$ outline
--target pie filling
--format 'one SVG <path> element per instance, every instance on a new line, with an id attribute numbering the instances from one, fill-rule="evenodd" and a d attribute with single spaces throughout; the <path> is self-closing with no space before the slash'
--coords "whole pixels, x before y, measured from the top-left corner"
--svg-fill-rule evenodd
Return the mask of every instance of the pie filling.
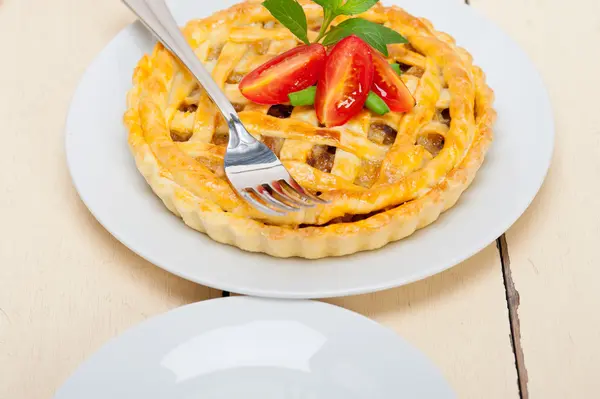
<path id="1" fill-rule="evenodd" d="M 311 149 L 306 159 L 307 165 L 329 175 L 333 169 L 338 148 L 330 145 L 316 144 Z M 382 121 L 374 121 L 369 127 L 366 138 L 371 142 L 389 149 L 396 141 L 398 130 Z M 381 160 L 362 160 L 359 172 L 352 183 L 366 189 L 373 187 L 379 176 L 381 165 Z M 417 136 L 414 145 L 422 147 L 433 157 L 437 156 L 444 147 L 445 141 L 444 135 L 436 132 L 425 132 Z M 393 206 L 363 214 L 347 214 L 343 216 L 334 218 L 322 225 L 306 224 L 299 224 L 298 228 L 325 226 L 341 223 L 351 223 L 360 221 L 395 208 Z M 188 117 L 194 119 L 199 106 L 198 88 L 194 88 L 178 108 L 179 112 L 183 113 Z M 280 119 L 288 119 L 292 117 L 295 107 L 289 104 L 277 104 L 269 107 L 266 113 L 268 116 Z M 222 160 L 213 158 L 197 157 L 196 160 L 219 176 L 224 176 Z M 260 140 L 266 145 L 279 157 L 286 139 L 281 137 L 261 136 Z M 450 108 L 437 108 L 432 120 L 444 126 L 448 129 L 451 124 Z M 422 77 L 425 70 L 418 66 L 397 62 L 404 74 L 418 78 Z M 193 131 L 180 131 L 171 129 L 171 136 L 174 142 L 187 142 L 193 136 Z M 228 144 L 228 133 L 216 131 L 212 138 L 211 144 L 224 147 Z M 243 79 L 244 75 L 233 70 L 227 79 L 227 84 L 237 84 Z M 246 109 L 246 105 L 238 103 L 232 103 L 237 112 L 241 112 Z M 314 193 L 321 196 L 321 191 Z M 406 48 L 414 50 L 411 45 Z"/>

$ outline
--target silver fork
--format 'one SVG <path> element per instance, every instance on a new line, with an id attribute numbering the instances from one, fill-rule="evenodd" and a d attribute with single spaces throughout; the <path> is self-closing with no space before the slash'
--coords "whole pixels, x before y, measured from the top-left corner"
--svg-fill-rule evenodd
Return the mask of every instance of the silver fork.
<path id="1" fill-rule="evenodd" d="M 264 213 L 276 216 L 327 202 L 307 192 L 294 180 L 274 153 L 265 145 L 250 135 L 240 120 L 233 106 L 194 53 L 181 32 L 164 0 L 121 0 L 172 54 L 178 57 L 202 86 L 221 112 L 229 126 L 229 141 L 224 161 L 225 172 L 229 181 L 238 194 L 254 207 Z"/>

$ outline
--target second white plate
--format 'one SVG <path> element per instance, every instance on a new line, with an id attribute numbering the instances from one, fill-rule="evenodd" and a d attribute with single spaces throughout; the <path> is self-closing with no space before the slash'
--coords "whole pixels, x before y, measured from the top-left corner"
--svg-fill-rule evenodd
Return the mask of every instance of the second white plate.
<path id="1" fill-rule="evenodd" d="M 57 393 L 55 399 L 210 399 L 390 399 L 405 398 L 450 399 L 455 397 L 442 375 L 422 354 L 391 331 L 360 315 L 332 305 L 309 301 L 281 301 L 242 297 L 233 297 L 206 301 L 182 307 L 142 323 L 107 344 L 82 365 Z"/>
<path id="2" fill-rule="evenodd" d="M 366 252 L 347 257 L 309 261 L 298 259 L 281 260 L 260 254 L 252 254 L 213 241 L 206 236 L 187 227 L 167 210 L 151 191 L 136 168 L 126 142 L 127 133 L 122 124 L 126 92 L 130 88 L 132 71 L 138 60 L 153 49 L 154 40 L 139 23 L 127 27 L 106 47 L 87 71 L 73 99 L 67 123 L 66 147 L 68 162 L 74 183 L 82 199 L 101 224 L 125 245 L 154 264 L 182 277 L 209 286 L 250 295 L 293 298 L 315 298 L 365 293 L 402 285 L 440 272 L 466 259 L 492 242 L 514 223 L 532 201 L 543 181 L 551 158 L 554 136 L 553 118 L 546 92 L 540 78 L 525 55 L 508 37 L 469 7 L 452 1 L 436 0 L 386 0 L 384 4 L 398 4 L 414 14 L 428 18 L 441 30 L 449 33 L 474 55 L 475 63 L 483 68 L 496 95 L 496 106 L 499 116 L 495 129 L 495 141 L 474 182 L 457 204 L 432 225 L 403 240 L 376 251 Z M 181 25 L 191 18 L 206 16 L 237 1 L 202 2 L 195 0 L 180 0 L 172 3 L 172 10 Z"/>

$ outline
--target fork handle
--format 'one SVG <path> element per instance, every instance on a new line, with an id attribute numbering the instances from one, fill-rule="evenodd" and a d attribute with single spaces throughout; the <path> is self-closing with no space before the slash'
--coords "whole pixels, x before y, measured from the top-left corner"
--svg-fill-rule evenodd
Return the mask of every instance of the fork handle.
<path id="1" fill-rule="evenodd" d="M 164 0 L 121 0 L 157 38 L 164 46 L 180 60 L 204 88 L 210 97 L 222 113 L 229 125 L 239 121 L 237 114 L 233 106 L 197 57 L 187 42 Z"/>

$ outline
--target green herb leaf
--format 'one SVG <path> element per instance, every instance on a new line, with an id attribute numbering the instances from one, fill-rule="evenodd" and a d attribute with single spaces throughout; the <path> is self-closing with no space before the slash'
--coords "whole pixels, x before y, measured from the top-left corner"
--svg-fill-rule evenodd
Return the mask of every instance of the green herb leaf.
<path id="1" fill-rule="evenodd" d="M 313 0 L 314 2 L 318 4 L 325 9 L 328 8 L 334 10 L 338 8 L 341 4 L 342 0 Z"/>
<path id="2" fill-rule="evenodd" d="M 332 45 L 349 36 L 355 34 L 377 50 L 386 56 L 389 55 L 387 48 L 387 44 L 398 43 L 408 43 L 407 39 L 395 31 L 382 25 L 359 18 L 353 18 L 345 21 L 330 30 L 322 43 L 327 46 Z"/>
<path id="3" fill-rule="evenodd" d="M 307 34 L 308 29 L 306 16 L 302 7 L 296 0 L 265 0 L 262 4 L 279 22 L 287 28 L 297 37 L 306 44 L 310 44 Z"/>
<path id="4" fill-rule="evenodd" d="M 318 36 L 315 42 L 319 42 L 325 35 L 330 24 L 339 14 L 337 10 L 341 5 L 343 0 L 312 0 L 323 8 L 324 12 L 324 17 L 322 25 Z"/>
<path id="5" fill-rule="evenodd" d="M 354 15 L 359 14 L 365 12 L 374 6 L 379 0 L 348 0 L 345 4 L 337 9 L 338 14 L 349 15 Z"/>
<path id="6" fill-rule="evenodd" d="M 387 44 L 408 43 L 408 40 L 402 35 L 396 31 L 382 25 L 376 24 L 374 25 L 381 29 L 378 30 L 384 38 Z"/>

